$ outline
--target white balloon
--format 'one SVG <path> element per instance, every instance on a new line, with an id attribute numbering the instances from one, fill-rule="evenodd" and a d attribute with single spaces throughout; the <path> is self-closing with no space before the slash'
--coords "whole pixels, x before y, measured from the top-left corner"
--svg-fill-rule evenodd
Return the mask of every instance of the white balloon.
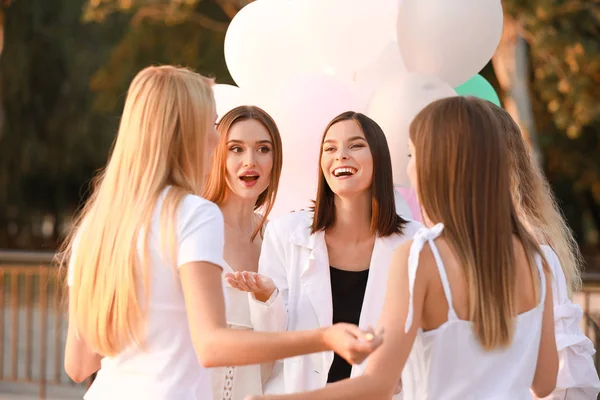
<path id="1" fill-rule="evenodd" d="M 406 172 L 406 167 L 408 163 L 408 151 L 409 129 L 410 124 L 416 115 L 427 105 L 436 100 L 457 95 L 454 89 L 446 83 L 435 77 L 412 73 L 407 73 L 395 77 L 383 85 L 375 94 L 368 108 L 367 115 L 377 122 L 384 131 L 391 154 L 394 184 L 406 186 L 410 185 Z"/>
<path id="2" fill-rule="evenodd" d="M 503 13 L 501 0 L 402 0 L 399 9 L 397 27 L 397 37 L 400 49 L 408 70 L 438 77 L 453 87 L 457 87 L 478 73 L 491 59 L 500 41 L 503 27 Z"/>
<path id="3" fill-rule="evenodd" d="M 321 139 L 327 125 L 332 119 L 344 111 L 357 110 L 357 103 L 350 88 L 333 78 L 325 75 L 303 75 L 295 78 L 286 83 L 270 96 L 270 102 L 261 105 L 275 120 L 281 133 L 283 149 L 283 166 L 277 198 L 270 216 L 276 217 L 294 210 L 299 210 L 310 206 L 316 195 Z"/>
<path id="4" fill-rule="evenodd" d="M 370 64 L 381 52 L 389 41 L 391 34 L 395 29 L 398 4 L 396 0 L 303 0 L 297 2 L 296 26 L 298 26 L 306 43 L 310 44 L 309 49 L 311 59 L 317 63 L 317 72 L 327 74 L 348 82 L 352 81 L 354 72 Z"/>
<path id="5" fill-rule="evenodd" d="M 278 85 L 296 74 L 315 69 L 309 67 L 312 61 L 306 49 L 308 43 L 298 35 L 294 7 L 295 2 L 291 0 L 258 0 L 248 4 L 237 13 L 231 22 L 226 33 L 224 47 L 225 58 L 229 72 L 239 87 L 259 92 L 265 85 Z"/>
<path id="6" fill-rule="evenodd" d="M 399 74 L 405 73 L 406 69 L 396 41 L 394 40 L 389 42 L 387 46 L 373 63 L 356 74 L 356 81 L 355 85 L 357 97 L 367 106 L 376 90 L 380 88 L 383 84 Z"/>
<path id="7" fill-rule="evenodd" d="M 221 119 L 227 112 L 239 106 L 250 104 L 248 97 L 239 87 L 225 84 L 215 84 L 213 88 L 215 99 L 217 116 L 217 121 Z"/>

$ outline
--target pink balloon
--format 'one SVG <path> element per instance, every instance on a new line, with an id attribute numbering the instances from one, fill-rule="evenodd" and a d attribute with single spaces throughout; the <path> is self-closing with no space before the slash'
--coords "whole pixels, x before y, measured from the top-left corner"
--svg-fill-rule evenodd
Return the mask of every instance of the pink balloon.
<path id="1" fill-rule="evenodd" d="M 270 216 L 273 217 L 308 207 L 316 195 L 321 139 L 327 125 L 337 115 L 345 111 L 358 111 L 356 101 L 350 88 L 342 83 L 326 75 L 304 75 L 289 81 L 265 99 L 261 105 L 275 120 L 281 132 L 283 148 L 283 167 L 278 196 Z"/>
<path id="2" fill-rule="evenodd" d="M 408 216 L 412 219 L 418 222 L 422 222 L 420 205 L 418 199 L 416 192 L 410 187 L 406 187 L 396 186 L 395 189 L 402 199 L 410 211 L 411 216 Z M 405 216 L 403 215 L 397 210 L 401 216 Z"/>

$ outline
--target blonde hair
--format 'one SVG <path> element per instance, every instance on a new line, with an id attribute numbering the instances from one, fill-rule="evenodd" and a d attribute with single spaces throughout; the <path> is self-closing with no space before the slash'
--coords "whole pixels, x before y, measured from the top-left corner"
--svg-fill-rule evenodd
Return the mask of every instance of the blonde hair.
<path id="1" fill-rule="evenodd" d="M 132 344 L 142 345 L 145 336 L 146 308 L 149 293 L 148 258 L 148 239 L 149 227 L 158 198 L 167 187 L 171 186 L 166 195 L 160 217 L 163 245 L 169 245 L 168 260 L 175 263 L 175 214 L 184 195 L 201 193 L 205 173 L 206 131 L 215 104 L 210 80 L 187 69 L 168 66 L 148 67 L 138 73 L 130 85 L 114 147 L 106 168 L 94 180 L 93 193 L 75 222 L 75 228 L 67 239 L 59 261 L 63 267 L 69 262 L 71 279 L 70 299 L 77 330 L 89 346 L 102 355 L 113 356 Z M 140 257 L 139 244 L 143 245 Z"/>
<path id="2" fill-rule="evenodd" d="M 569 296 L 581 288 L 581 269 L 583 261 L 578 245 L 558 205 L 551 188 L 542 171 L 535 160 L 518 126 L 509 113 L 501 108 L 490 103 L 488 104 L 498 117 L 503 127 L 511 157 L 510 161 L 511 173 L 511 191 L 518 216 L 532 233 L 540 244 L 545 244 L 552 248 L 558 257 L 566 280 Z"/>
<path id="3" fill-rule="evenodd" d="M 515 262 L 514 235 L 522 242 L 534 278 L 538 274 L 534 255 L 540 252 L 539 245 L 517 218 L 510 192 L 509 161 L 510 157 L 502 128 L 498 120 L 481 99 L 457 96 L 436 101 L 426 107 L 416 116 L 410 127 L 410 138 L 415 147 L 419 198 L 424 212 L 433 223 L 444 222 L 444 236 L 455 251 L 464 269 L 468 288 L 469 318 L 473 324 L 475 336 L 484 349 L 490 350 L 511 345 L 514 333 L 514 319 L 517 314 L 516 294 L 517 286 L 517 272 Z M 536 293 L 540 293 L 539 279 L 533 279 Z"/>
<path id="4" fill-rule="evenodd" d="M 256 106 L 239 106 L 226 113 L 220 120 L 217 126 L 217 130 L 220 136 L 217 148 L 213 154 L 211 172 L 207 180 L 203 196 L 206 199 L 220 206 L 225 200 L 229 190 L 226 177 L 227 175 L 226 166 L 228 150 L 228 139 L 229 131 L 235 123 L 248 120 L 254 120 L 260 123 L 268 132 L 272 142 L 273 165 L 268 186 L 259 196 L 254 207 L 255 211 L 264 207 L 264 212 L 262 217 L 250 238 L 253 242 L 257 235 L 262 232 L 275 201 L 282 169 L 283 157 L 281 137 L 276 123 L 268 113 Z"/>

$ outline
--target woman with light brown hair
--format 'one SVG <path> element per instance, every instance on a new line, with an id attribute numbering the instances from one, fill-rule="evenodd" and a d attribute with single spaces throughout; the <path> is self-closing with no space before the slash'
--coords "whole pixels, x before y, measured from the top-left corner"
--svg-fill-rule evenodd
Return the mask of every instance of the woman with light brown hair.
<path id="1" fill-rule="evenodd" d="M 279 131 L 273 119 L 263 110 L 254 106 L 240 106 L 226 113 L 217 125 L 219 136 L 219 142 L 213 155 L 211 172 L 208 178 L 203 197 L 219 206 L 225 222 L 224 273 L 229 274 L 239 274 L 244 271 L 257 272 L 264 228 L 270 211 L 275 200 L 282 167 L 282 146 Z M 262 393 L 262 383 L 269 375 L 269 364 L 237 367 L 230 366 L 212 369 L 213 396 L 215 400 L 243 400 L 245 395 Z M 250 317 L 248 294 L 226 284 L 226 320 L 230 328 L 241 330 L 252 330 L 253 326 Z"/>
<path id="2" fill-rule="evenodd" d="M 341 352 L 350 362 L 359 363 L 379 344 L 381 338 L 349 324 L 340 324 L 320 330 L 278 333 L 252 332 L 228 329 L 226 325 L 222 281 L 224 234 L 222 213 L 214 203 L 200 197 L 211 154 L 217 142 L 215 128 L 216 112 L 211 80 L 184 68 L 162 66 L 146 68 L 137 74 L 129 88 L 116 140 L 107 166 L 96 179 L 92 195 L 76 220 L 75 227 L 66 242 L 60 265 L 68 266 L 69 320 L 64 362 L 67 374 L 78 383 L 97 371 L 97 376 L 84 399 L 213 400 L 208 367 L 255 364 L 305 354 L 333 350 Z"/>
<path id="3" fill-rule="evenodd" d="M 389 399 L 401 375 L 404 400 L 459 399 L 531 400 L 530 388 L 540 397 L 550 394 L 555 386 L 558 362 L 554 333 L 551 283 L 552 277 L 536 241 L 519 220 L 510 193 L 509 154 L 502 127 L 495 115 L 483 101 L 473 98 L 453 97 L 434 102 L 423 109 L 411 123 L 409 145 L 412 156 L 407 169 L 412 184 L 418 194 L 426 227 L 417 232 L 413 240 L 400 246 L 395 252 L 390 268 L 385 304 L 380 322 L 385 329 L 385 344 L 370 358 L 363 376 L 332 384 L 318 391 L 287 396 L 264 396 L 257 399 Z"/>
<path id="4" fill-rule="evenodd" d="M 591 340 L 586 337 L 579 326 L 583 313 L 580 306 L 571 302 L 571 295 L 581 287 L 581 269 L 583 262 L 578 246 L 557 204 L 549 184 L 535 160 L 518 126 L 507 111 L 490 103 L 487 104 L 499 118 L 504 130 L 511 158 L 512 195 L 518 216 L 540 244 L 554 276 L 552 288 L 553 294 L 556 340 L 560 363 L 556 390 L 546 399 L 557 399 L 582 400 L 595 399 L 600 391 L 600 382 L 592 357 L 595 352 Z"/>

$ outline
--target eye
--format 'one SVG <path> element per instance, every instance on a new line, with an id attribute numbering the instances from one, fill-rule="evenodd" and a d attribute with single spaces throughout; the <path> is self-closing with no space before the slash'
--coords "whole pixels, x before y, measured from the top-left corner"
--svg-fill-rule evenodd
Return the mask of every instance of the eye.
<path id="1" fill-rule="evenodd" d="M 350 149 L 358 149 L 363 148 L 366 146 L 362 143 L 355 143 L 350 145 Z"/>
<path id="2" fill-rule="evenodd" d="M 267 146 L 262 146 L 258 148 L 258 152 L 261 153 L 268 153 L 272 150 Z"/>
<path id="3" fill-rule="evenodd" d="M 232 152 L 235 153 L 240 153 L 244 150 L 239 146 L 235 145 L 236 146 L 232 146 L 228 149 Z"/>
<path id="4" fill-rule="evenodd" d="M 331 152 L 336 150 L 335 147 L 331 146 L 327 146 L 323 148 L 323 152 Z"/>

